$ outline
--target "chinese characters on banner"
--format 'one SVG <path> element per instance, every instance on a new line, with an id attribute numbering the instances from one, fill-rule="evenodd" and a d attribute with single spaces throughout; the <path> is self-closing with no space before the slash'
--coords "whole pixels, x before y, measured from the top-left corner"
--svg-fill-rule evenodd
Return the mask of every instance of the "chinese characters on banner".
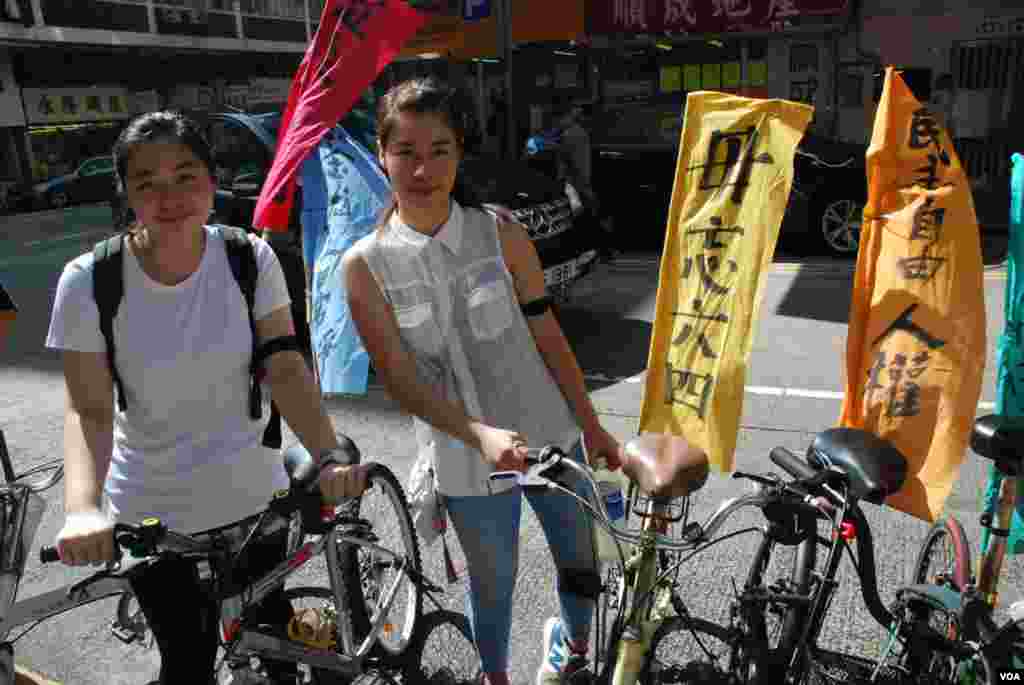
<path id="1" fill-rule="evenodd" d="M 402 46 L 427 21 L 427 15 L 411 7 L 403 0 L 328 0 L 325 4 L 318 29 L 294 77 L 280 128 L 281 132 L 274 160 L 260 194 L 254 216 L 254 227 L 287 232 L 295 188 L 295 177 L 304 158 L 315 149 L 323 135 L 336 124 L 383 69 L 398 53 Z"/>
<path id="2" fill-rule="evenodd" d="M 711 464 L 720 471 L 731 471 L 743 400 L 746 366 L 754 336 L 764 272 L 769 268 L 792 183 L 794 152 L 811 118 L 813 107 L 781 100 L 759 100 L 700 90 L 688 95 L 658 288 L 656 310 L 639 430 L 679 434 L 708 453 Z"/>
<path id="3" fill-rule="evenodd" d="M 1024 317 L 1024 275 L 1021 271 L 1024 266 L 1024 155 L 1018 153 L 1012 156 L 1011 201 L 1007 263 L 1007 280 L 1005 292 L 1004 331 L 998 343 L 996 415 L 1024 417 L 1024 339 L 1021 328 Z M 1017 480 L 1017 505 L 1013 515 L 1007 547 L 1007 554 L 1024 554 L 1024 477 Z M 987 503 L 999 500 L 1003 478 L 994 465 L 990 463 L 988 486 L 984 495 Z M 992 535 L 986 527 L 982 532 L 981 549 L 987 549 Z"/>
<path id="4" fill-rule="evenodd" d="M 932 113 L 919 102 L 893 68 L 888 68 L 867 157 L 868 197 L 851 302 L 847 344 L 847 375 L 840 425 L 868 430 L 892 442 L 908 460 L 908 475 L 902 489 L 885 501 L 890 506 L 930 522 L 940 513 L 963 461 L 980 393 L 986 353 L 984 296 L 979 230 L 967 178 L 946 132 L 938 125 Z"/>

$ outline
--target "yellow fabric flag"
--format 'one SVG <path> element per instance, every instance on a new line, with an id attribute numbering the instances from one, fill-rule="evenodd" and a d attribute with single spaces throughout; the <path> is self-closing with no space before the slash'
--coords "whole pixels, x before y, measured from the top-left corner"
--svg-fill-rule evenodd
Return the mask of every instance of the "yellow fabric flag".
<path id="1" fill-rule="evenodd" d="M 770 264 L 792 184 L 794 152 L 813 114 L 812 106 L 781 100 L 760 100 L 701 90 L 688 96 L 663 254 L 639 430 L 679 434 L 708 453 L 711 464 L 719 471 L 731 471 L 744 396 L 746 369 L 766 271 Z"/>
<path id="2" fill-rule="evenodd" d="M 979 231 L 968 180 L 948 136 L 931 113 L 914 96 L 897 72 L 889 67 L 867 155 L 868 192 L 851 305 L 847 345 L 847 377 L 840 425 L 868 430 L 892 442 L 908 460 L 908 475 L 902 490 L 887 499 L 885 504 L 930 522 L 939 515 L 963 461 L 980 394 L 986 354 L 986 321 Z"/>

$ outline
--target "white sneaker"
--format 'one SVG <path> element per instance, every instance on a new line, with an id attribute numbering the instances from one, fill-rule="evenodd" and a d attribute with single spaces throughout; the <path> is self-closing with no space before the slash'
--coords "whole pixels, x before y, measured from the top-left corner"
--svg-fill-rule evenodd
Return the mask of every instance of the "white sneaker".
<path id="1" fill-rule="evenodd" d="M 576 675 L 582 676 L 586 674 L 587 661 L 585 653 L 581 654 L 572 651 L 565 637 L 560 618 L 552 617 L 545 622 L 543 650 L 544 659 L 537 673 L 536 685 L 556 685 L 574 680 Z"/>

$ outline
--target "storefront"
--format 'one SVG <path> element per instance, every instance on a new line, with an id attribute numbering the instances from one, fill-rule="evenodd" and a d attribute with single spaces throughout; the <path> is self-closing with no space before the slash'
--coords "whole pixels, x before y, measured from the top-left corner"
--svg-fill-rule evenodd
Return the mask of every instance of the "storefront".
<path id="1" fill-rule="evenodd" d="M 987 227 L 1005 226 L 1008 222 L 1010 158 L 1014 152 L 1024 152 L 1024 132 L 1019 123 L 1024 117 L 1024 11 L 1008 9 L 1008 3 L 997 0 L 963 0 L 957 11 L 932 6 L 900 15 L 881 11 L 882 0 L 871 0 L 866 3 L 862 42 L 862 50 L 877 57 L 880 64 L 900 67 L 918 98 L 936 108 L 950 123 L 956 151 L 971 180 L 976 210 Z M 876 79 L 866 95 L 859 123 L 855 116 L 845 123 L 851 130 L 874 119 L 881 79 Z"/>
<path id="2" fill-rule="evenodd" d="M 22 163 L 23 157 L 19 152 L 19 141 L 24 136 L 25 116 L 18 88 L 16 84 L 7 51 L 0 49 L 0 208 L 6 206 L 7 189 L 23 177 Z"/>
<path id="3" fill-rule="evenodd" d="M 26 134 L 26 149 L 33 181 L 42 181 L 74 171 L 86 159 L 109 155 L 115 140 L 126 123 L 133 115 L 133 107 L 129 92 L 120 86 L 105 85 L 81 88 L 22 88 L 22 94 L 28 126 Z"/>
<path id="4" fill-rule="evenodd" d="M 606 0 L 588 5 L 587 32 L 592 38 L 592 55 L 599 77 L 598 102 L 600 115 L 595 124 L 595 143 L 658 146 L 676 146 L 680 135 L 687 93 L 702 90 L 713 90 L 755 97 L 781 98 L 813 104 L 817 112 L 810 130 L 829 136 L 834 130 L 837 119 L 834 98 L 835 34 L 847 28 L 853 6 L 849 0 L 736 0 L 720 3 L 693 3 L 676 0 L 651 0 L 641 3 Z"/>

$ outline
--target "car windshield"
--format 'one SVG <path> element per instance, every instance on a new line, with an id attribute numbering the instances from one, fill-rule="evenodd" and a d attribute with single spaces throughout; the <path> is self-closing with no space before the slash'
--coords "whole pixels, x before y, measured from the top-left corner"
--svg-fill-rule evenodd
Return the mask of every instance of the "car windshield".
<path id="1" fill-rule="evenodd" d="M 260 124 L 271 136 L 276 142 L 278 137 L 282 114 L 275 112 L 259 116 Z"/>
<path id="2" fill-rule="evenodd" d="M 376 130 L 375 121 L 374 100 L 365 96 L 360 99 L 349 113 L 339 122 L 349 134 L 354 137 L 373 153 L 375 149 L 375 140 Z M 277 142 L 280 134 L 280 127 L 282 116 L 281 112 L 270 112 L 255 117 L 263 129 Z"/>

